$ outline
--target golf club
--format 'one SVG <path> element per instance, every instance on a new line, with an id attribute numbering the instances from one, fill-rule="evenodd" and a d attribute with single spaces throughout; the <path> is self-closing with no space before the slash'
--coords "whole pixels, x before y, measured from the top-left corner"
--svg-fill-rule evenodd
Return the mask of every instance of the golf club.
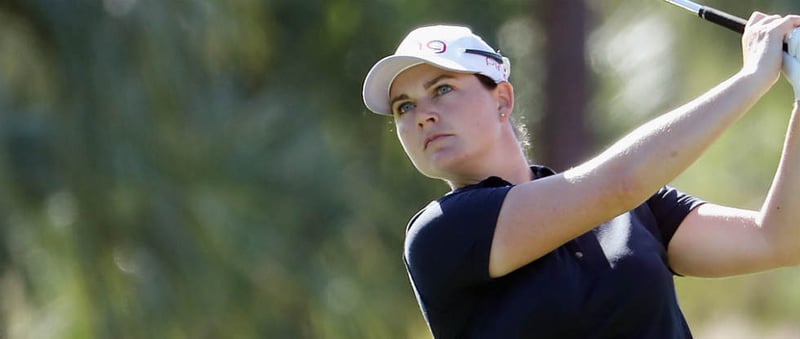
<path id="1" fill-rule="evenodd" d="M 689 0 L 664 0 L 667 2 L 695 13 L 700 17 L 704 19 L 729 29 L 735 32 L 742 34 L 744 31 L 747 20 L 730 14 L 720 10 L 706 6 L 701 5 Z M 783 43 L 783 51 L 788 51 L 787 43 Z"/>

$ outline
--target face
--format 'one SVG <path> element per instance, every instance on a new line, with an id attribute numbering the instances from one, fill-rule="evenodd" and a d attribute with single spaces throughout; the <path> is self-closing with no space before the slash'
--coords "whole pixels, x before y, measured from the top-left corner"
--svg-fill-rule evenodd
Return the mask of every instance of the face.
<path id="1" fill-rule="evenodd" d="M 394 81 L 390 90 L 391 106 L 399 139 L 405 151 L 417 169 L 426 176 L 448 180 L 467 172 L 491 153 L 492 149 L 496 147 L 509 112 L 503 118 L 500 114 L 505 108 L 504 98 L 497 89 L 489 90 L 472 74 L 450 72 L 425 64 L 421 64 L 402 72 Z"/>

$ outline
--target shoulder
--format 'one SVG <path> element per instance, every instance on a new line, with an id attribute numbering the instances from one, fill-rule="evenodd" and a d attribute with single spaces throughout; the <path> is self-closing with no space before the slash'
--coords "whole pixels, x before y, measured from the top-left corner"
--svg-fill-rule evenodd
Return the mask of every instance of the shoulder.
<path id="1" fill-rule="evenodd" d="M 424 294 L 431 295 L 442 291 L 437 286 L 442 288 L 468 284 L 488 278 L 488 259 L 498 215 L 506 195 L 512 186 L 490 181 L 487 186 L 486 183 L 452 192 L 429 204 L 415 215 L 408 224 L 404 246 L 403 256 L 417 288 Z"/>
<path id="2" fill-rule="evenodd" d="M 412 217 L 407 226 L 406 245 L 411 241 L 419 240 L 420 235 L 431 236 L 446 236 L 451 237 L 450 231 L 454 228 L 458 228 L 460 233 L 479 230 L 489 226 L 493 232 L 501 208 L 506 197 L 513 185 L 498 177 L 490 177 L 476 184 L 457 189 L 430 203 Z M 552 170 L 544 166 L 534 165 L 531 168 L 534 180 L 555 174 Z"/>
<path id="3" fill-rule="evenodd" d="M 654 219 L 654 226 L 658 227 L 659 236 L 665 248 L 666 248 L 680 225 L 690 212 L 706 202 L 701 199 L 683 192 L 671 186 L 664 186 L 653 195 L 645 203 Z"/>
<path id="4" fill-rule="evenodd" d="M 665 218 L 672 219 L 676 218 L 682 220 L 691 210 L 706 202 L 701 199 L 683 192 L 671 186 L 664 186 L 647 200 L 647 204 L 658 219 Z"/>
<path id="5" fill-rule="evenodd" d="M 512 185 L 499 178 L 492 177 L 477 184 L 456 190 L 430 203 L 414 215 L 409 222 L 407 228 L 407 236 L 411 236 L 424 229 L 432 227 L 445 227 L 461 225 L 477 218 L 482 219 L 493 216 L 495 220 L 505 197 Z"/>

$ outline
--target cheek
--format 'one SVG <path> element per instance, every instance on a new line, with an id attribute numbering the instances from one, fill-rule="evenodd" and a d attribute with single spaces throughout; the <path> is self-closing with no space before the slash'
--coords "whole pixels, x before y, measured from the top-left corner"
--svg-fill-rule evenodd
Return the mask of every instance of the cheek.
<path id="1" fill-rule="evenodd" d="M 461 123 L 462 128 L 466 129 L 466 132 L 470 134 L 474 137 L 481 137 L 488 133 L 493 125 L 497 120 L 497 115 L 500 113 L 494 113 L 490 107 L 482 102 L 470 102 L 468 107 L 469 111 L 464 114 L 468 115 Z"/>
<path id="2" fill-rule="evenodd" d="M 395 126 L 396 132 L 398 139 L 406 152 L 409 153 L 409 149 L 413 149 L 412 145 L 410 144 L 413 140 L 412 131 L 407 125 L 396 121 Z"/>
<path id="3" fill-rule="evenodd" d="M 394 126 L 398 139 L 402 141 L 402 140 L 408 136 L 408 131 L 407 126 L 403 123 L 396 120 L 395 119 Z"/>

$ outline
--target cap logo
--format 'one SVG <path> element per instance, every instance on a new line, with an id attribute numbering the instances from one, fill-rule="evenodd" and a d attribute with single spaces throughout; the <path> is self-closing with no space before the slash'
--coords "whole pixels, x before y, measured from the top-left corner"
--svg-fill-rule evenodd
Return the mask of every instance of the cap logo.
<path id="1" fill-rule="evenodd" d="M 445 53 L 447 49 L 447 45 L 444 41 L 440 40 L 432 40 L 427 42 L 424 46 L 426 48 L 430 50 L 434 53 L 439 54 Z M 424 49 L 423 48 L 423 44 L 421 42 L 420 44 L 420 50 Z"/>
<path id="2" fill-rule="evenodd" d="M 495 60 L 489 57 L 486 57 L 486 66 L 493 68 L 504 75 L 505 76 L 507 76 L 505 68 L 502 64 L 499 63 Z"/>

